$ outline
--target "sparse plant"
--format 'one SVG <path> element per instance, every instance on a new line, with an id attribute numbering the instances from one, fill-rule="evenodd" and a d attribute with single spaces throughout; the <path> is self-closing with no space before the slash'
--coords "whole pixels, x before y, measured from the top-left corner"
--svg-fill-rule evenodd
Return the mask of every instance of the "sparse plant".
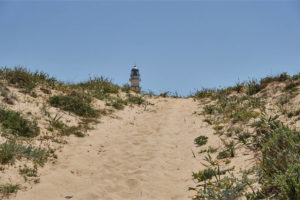
<path id="1" fill-rule="evenodd" d="M 127 105 L 127 101 L 126 101 L 119 97 L 114 97 L 116 98 L 110 98 L 108 102 L 107 101 L 106 105 L 114 107 L 115 109 L 120 110 L 124 109 L 125 106 L 123 105 Z"/>
<path id="2" fill-rule="evenodd" d="M 208 98 L 212 97 L 215 93 L 217 91 L 214 89 L 203 88 L 202 90 L 197 90 L 193 96 L 197 99 Z"/>
<path id="3" fill-rule="evenodd" d="M 164 97 L 165 98 L 169 96 L 169 92 L 167 91 L 168 92 L 163 92 L 159 94 L 160 97 Z"/>
<path id="4" fill-rule="evenodd" d="M 300 85 L 300 81 L 295 81 L 291 80 L 287 82 L 285 87 L 284 90 L 287 91 L 295 92 L 299 89 L 296 87 Z"/>
<path id="5" fill-rule="evenodd" d="M 0 185 L 0 192 L 2 195 L 2 197 L 7 197 L 11 194 L 15 193 L 20 189 L 20 185 L 18 184 L 13 184 L 9 183 L 9 184 Z"/>
<path id="6" fill-rule="evenodd" d="M 255 80 L 251 80 L 253 81 L 249 81 L 247 84 L 247 90 L 248 88 L 247 94 L 249 95 L 253 95 L 257 93 L 261 90 L 260 84 Z"/>
<path id="7" fill-rule="evenodd" d="M 243 90 L 245 86 L 243 83 L 237 83 L 233 88 L 232 86 L 232 90 L 238 92 L 236 93 L 241 93 Z"/>
<path id="8" fill-rule="evenodd" d="M 121 89 L 123 92 L 129 93 L 131 88 L 129 84 L 124 84 Z"/>
<path id="9" fill-rule="evenodd" d="M 32 168 L 25 166 L 24 167 L 19 169 L 19 173 L 24 176 L 31 177 L 36 177 L 38 176 L 37 173 L 38 172 L 37 165 L 36 165 Z"/>
<path id="10" fill-rule="evenodd" d="M 140 105 L 144 103 L 145 101 L 142 96 L 127 94 L 127 98 L 126 101 L 131 104 L 135 104 Z"/>
<path id="11" fill-rule="evenodd" d="M 22 157 L 29 159 L 27 160 L 31 160 L 40 165 L 43 165 L 46 161 L 48 156 L 48 152 L 45 149 L 41 148 L 36 148 L 30 145 L 29 146 L 25 146 L 16 142 L 16 140 L 12 140 L 4 143 L 0 144 L 0 163 L 3 164 L 7 164 L 9 163 L 14 164 L 15 160 L 17 159 L 24 158 Z"/>

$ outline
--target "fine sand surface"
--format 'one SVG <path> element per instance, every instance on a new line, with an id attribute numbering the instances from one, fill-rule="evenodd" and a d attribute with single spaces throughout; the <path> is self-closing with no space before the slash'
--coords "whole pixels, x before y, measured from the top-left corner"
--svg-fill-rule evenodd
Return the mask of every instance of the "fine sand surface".
<path id="1" fill-rule="evenodd" d="M 50 200 L 63 199 L 67 196 L 72 196 L 72 200 L 167 200 L 180 200 L 191 199 L 194 193 L 187 188 L 195 185 L 192 179 L 192 172 L 203 168 L 200 162 L 203 158 L 197 153 L 200 149 L 194 145 L 194 138 L 200 135 L 209 136 L 208 145 L 219 146 L 221 142 L 217 136 L 213 135 L 213 131 L 202 123 L 203 117 L 192 113 L 199 109 L 198 103 L 190 99 L 159 98 L 150 100 L 155 104 L 146 108 L 142 107 L 127 108 L 116 113 L 114 117 L 103 117 L 98 125 L 84 138 L 71 137 L 68 144 L 58 154 L 58 160 L 54 163 L 49 163 L 39 170 L 40 174 L 40 183 L 32 185 L 32 188 L 18 192 L 16 196 L 10 199 L 25 200 Z"/>

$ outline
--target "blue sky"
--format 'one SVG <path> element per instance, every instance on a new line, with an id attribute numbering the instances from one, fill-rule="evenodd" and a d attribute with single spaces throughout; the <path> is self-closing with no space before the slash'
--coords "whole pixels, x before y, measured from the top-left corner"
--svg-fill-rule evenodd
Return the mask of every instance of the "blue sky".
<path id="1" fill-rule="evenodd" d="M 0 1 L 0 67 L 21 65 L 33 70 L 41 70 L 64 81 L 75 82 L 87 80 L 89 76 L 103 76 L 111 78 L 118 84 L 128 83 L 130 69 L 135 64 L 140 67 L 143 89 L 157 92 L 168 91 L 177 91 L 181 94 L 186 95 L 198 88 L 228 86 L 237 82 L 285 72 L 292 74 L 300 73 L 300 1 L 197 1 L 75 1 Z"/>

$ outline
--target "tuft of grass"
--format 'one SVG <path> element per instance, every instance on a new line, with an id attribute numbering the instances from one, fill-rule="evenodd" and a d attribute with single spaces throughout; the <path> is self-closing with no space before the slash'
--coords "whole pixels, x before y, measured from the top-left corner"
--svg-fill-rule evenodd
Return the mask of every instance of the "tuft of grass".
<path id="1" fill-rule="evenodd" d="M 107 106 L 111 106 L 118 110 L 120 110 L 124 109 L 125 106 L 123 105 L 127 105 L 127 101 L 126 101 L 119 97 L 110 97 L 106 103 Z"/>
<path id="2" fill-rule="evenodd" d="M 72 134 L 78 137 L 83 137 L 86 135 L 80 131 L 82 127 L 81 125 L 77 126 L 72 126 L 70 127 L 66 125 L 66 124 L 61 121 L 60 122 L 61 116 L 58 116 L 58 114 L 51 118 L 50 116 L 49 123 L 50 127 L 47 129 L 53 132 L 54 130 L 58 130 L 61 136 L 69 136 Z M 89 122 L 90 121 L 89 119 L 91 118 L 87 118 L 85 121 L 84 119 L 82 123 L 87 125 Z M 89 121 L 87 121 L 88 119 Z"/>
<path id="3" fill-rule="evenodd" d="M 48 157 L 48 153 L 45 149 L 41 148 L 36 148 L 31 145 L 27 146 L 22 145 L 17 143 L 16 140 L 12 140 L 4 143 L 0 144 L 0 163 L 3 164 L 14 164 L 15 160 L 18 159 L 25 158 L 29 160 L 31 160 L 35 163 L 42 165 L 46 162 Z"/>
<path id="4" fill-rule="evenodd" d="M 11 194 L 15 193 L 20 189 L 20 185 L 18 184 L 12 185 L 14 184 L 3 184 L 5 185 L 0 185 L 0 193 L 4 196 L 2 197 L 7 197 Z"/>
<path id="5" fill-rule="evenodd" d="M 168 92 L 163 92 L 159 94 L 159 96 L 165 98 L 169 96 L 169 92 L 167 91 Z"/>
<path id="6" fill-rule="evenodd" d="M 202 146 L 206 144 L 208 140 L 208 137 L 204 136 L 200 136 L 196 138 L 195 139 L 194 141 L 195 143 L 196 144 L 199 146 Z"/>
<path id="7" fill-rule="evenodd" d="M 34 137 L 38 135 L 39 135 L 40 131 L 39 127 L 38 127 L 36 122 L 32 122 L 22 117 L 20 113 L 8 110 L 3 110 L 5 109 L 0 108 L 0 122 L 2 126 L 5 130 L 7 132 L 14 135 L 28 137 Z"/>
<path id="8" fill-rule="evenodd" d="M 218 148 L 215 148 L 211 146 L 208 147 L 208 148 L 200 151 L 199 154 L 206 152 L 209 153 L 213 153 L 217 152 Z"/>
<path id="9" fill-rule="evenodd" d="M 51 77 L 45 73 L 43 72 L 38 72 L 38 71 L 34 73 L 30 72 L 28 69 L 21 67 L 16 67 L 14 68 L 1 68 L 0 71 L 0 77 L 3 79 L 8 80 L 6 81 L 10 84 L 16 85 L 15 86 L 23 89 L 25 93 L 29 93 L 39 84 L 45 84 L 49 86 L 50 87 L 54 87 L 58 82 L 57 80 Z"/>
<path id="10" fill-rule="evenodd" d="M 124 84 L 121 89 L 123 92 L 129 93 L 131 89 L 130 85 L 128 84 Z"/>
<path id="11" fill-rule="evenodd" d="M 96 98 L 101 99 L 105 98 L 106 95 L 111 93 L 115 94 L 119 93 L 119 91 L 120 87 L 112 83 L 112 81 L 108 79 L 101 76 L 102 77 L 95 77 L 91 78 L 87 81 L 76 84 L 70 85 L 71 88 L 84 90 L 89 92 L 91 96 L 95 97 Z"/>
<path id="12" fill-rule="evenodd" d="M 144 103 L 145 103 L 145 101 L 142 96 L 136 95 L 127 94 L 127 98 L 126 101 L 131 104 L 135 104 L 140 105 Z"/>
<path id="13" fill-rule="evenodd" d="M 299 89 L 296 87 L 300 85 L 300 81 L 295 81 L 291 80 L 287 82 L 285 87 L 284 90 L 287 91 L 295 92 Z"/>
<path id="14" fill-rule="evenodd" d="M 71 96 L 58 95 L 50 97 L 49 102 L 52 106 L 57 107 L 63 110 L 72 112 L 73 113 L 83 117 L 97 117 L 99 116 L 98 112 L 94 109 L 87 103 L 82 99 L 76 96 Z"/>
<path id="15" fill-rule="evenodd" d="M 215 105 L 205 105 L 204 110 L 205 113 L 208 114 L 213 114 L 214 113 L 216 108 Z"/>
<path id="16" fill-rule="evenodd" d="M 194 176 L 192 177 L 198 181 L 198 182 L 205 181 L 211 179 L 215 176 L 219 175 L 223 175 L 228 171 L 224 170 L 220 170 L 218 167 L 218 169 L 206 168 L 208 169 L 201 170 L 198 172 L 197 173 L 193 172 L 192 176 Z"/>
<path id="17" fill-rule="evenodd" d="M 255 80 L 251 80 L 253 81 L 249 81 L 247 84 L 247 90 L 248 88 L 247 93 L 249 95 L 253 95 L 257 93 L 262 89 L 260 84 Z"/>
<path id="18" fill-rule="evenodd" d="M 232 90 L 238 92 L 236 93 L 241 93 L 245 87 L 244 83 L 237 83 L 236 85 L 232 87 Z"/>
<path id="19" fill-rule="evenodd" d="M 215 96 L 213 95 L 217 92 L 216 91 L 215 89 L 202 88 L 201 90 L 197 90 L 193 96 L 194 96 L 194 98 L 198 99 L 209 98 L 213 96 Z"/>

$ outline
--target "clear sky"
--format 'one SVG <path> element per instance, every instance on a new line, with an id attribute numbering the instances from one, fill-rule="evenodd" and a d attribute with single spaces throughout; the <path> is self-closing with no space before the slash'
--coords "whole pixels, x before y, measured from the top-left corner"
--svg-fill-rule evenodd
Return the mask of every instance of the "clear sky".
<path id="1" fill-rule="evenodd" d="M 52 1 L 0 1 L 0 67 L 21 65 L 33 70 L 42 70 L 56 77 L 60 80 L 72 82 L 87 80 L 89 76 L 103 76 L 112 78 L 115 83 L 123 84 L 128 82 L 130 69 L 135 63 L 140 69 L 143 89 L 157 92 L 168 91 L 177 91 L 181 94 L 186 95 L 198 88 L 228 86 L 240 81 L 286 72 L 293 74 L 300 72 L 300 1 L 248 1 L 244 0 L 226 1 L 174 1 L 170 0 L 166 1 Z"/>

